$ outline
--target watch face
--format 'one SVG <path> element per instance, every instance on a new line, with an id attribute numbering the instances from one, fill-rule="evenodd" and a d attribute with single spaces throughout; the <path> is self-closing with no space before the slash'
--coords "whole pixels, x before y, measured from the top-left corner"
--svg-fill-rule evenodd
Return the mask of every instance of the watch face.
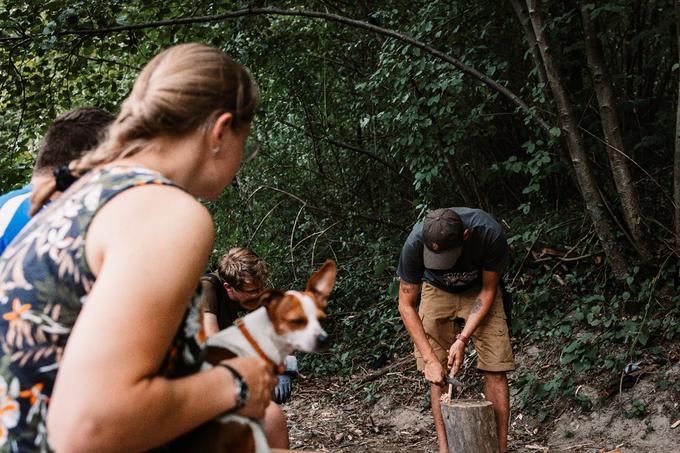
<path id="1" fill-rule="evenodd" d="M 249 390 L 245 380 L 241 379 L 237 379 L 238 384 L 236 389 L 237 397 L 238 395 L 239 404 L 244 405 L 247 401 L 249 397 Z"/>

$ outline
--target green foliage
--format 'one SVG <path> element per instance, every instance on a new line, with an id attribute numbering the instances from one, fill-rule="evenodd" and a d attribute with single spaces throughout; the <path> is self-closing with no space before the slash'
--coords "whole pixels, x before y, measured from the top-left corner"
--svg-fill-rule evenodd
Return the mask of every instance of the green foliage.
<path id="1" fill-rule="evenodd" d="M 618 377 L 626 365 L 646 357 L 665 356 L 664 345 L 666 341 L 677 341 L 680 331 L 677 327 L 680 316 L 680 298 L 671 290 L 677 270 L 675 266 L 662 267 L 654 273 L 636 266 L 625 280 L 617 284 L 608 280 L 598 280 L 597 267 L 591 264 L 579 267 L 579 271 L 558 264 L 549 266 L 549 272 L 541 265 L 524 267 L 521 282 L 513 290 L 515 302 L 513 318 L 513 334 L 528 344 L 541 344 L 541 355 L 535 360 L 545 367 L 540 371 L 535 367 L 520 371 L 514 383 L 516 400 L 520 408 L 542 414 L 538 408 L 552 402 L 557 405 L 569 398 L 586 410 L 593 409 L 591 400 L 575 393 L 577 385 L 586 383 L 602 390 L 613 377 Z M 570 234 L 549 227 L 553 219 L 547 218 L 545 224 L 508 238 L 513 247 L 534 244 L 540 239 L 556 245 Z M 634 417 L 643 418 L 646 413 L 643 407 L 634 406 L 629 412 Z M 659 389 L 668 389 L 672 383 L 660 380 Z M 543 231 L 553 231 L 548 237 Z M 588 375 L 588 382 L 581 379 Z"/>
<path id="2" fill-rule="evenodd" d="M 629 409 L 625 411 L 624 415 L 628 418 L 644 419 L 648 413 L 648 409 L 644 401 L 635 399 L 631 404 Z"/>
<path id="3" fill-rule="evenodd" d="M 565 396 L 573 399 L 580 373 L 616 375 L 629 362 L 680 336 L 680 297 L 673 293 L 676 263 L 666 259 L 672 221 L 670 198 L 675 112 L 677 62 L 672 3 L 667 0 L 643 3 L 614 0 L 592 3 L 588 10 L 597 24 L 617 94 L 617 106 L 643 208 L 643 220 L 654 227 L 655 259 L 632 267 L 625 282 L 613 282 L 591 230 L 578 189 L 569 172 L 564 139 L 568 131 L 559 127 L 550 88 L 542 83 L 509 2 L 344 2 L 276 2 L 282 8 L 329 11 L 409 35 L 477 70 L 520 96 L 529 106 L 529 114 L 518 113 L 505 97 L 432 54 L 397 39 L 329 21 L 290 16 L 265 15 L 190 24 L 173 24 L 113 32 L 101 31 L 110 27 L 220 14 L 263 2 L 53 0 L 0 3 L 0 142 L 0 190 L 5 191 L 26 183 L 43 133 L 56 115 L 79 105 L 97 105 L 116 113 L 141 67 L 158 51 L 178 42 L 199 41 L 221 47 L 250 68 L 258 82 L 262 99 L 252 134 L 259 144 L 256 158 L 244 165 L 235 182 L 218 201 L 207 205 L 215 220 L 216 240 L 210 266 L 232 245 L 249 245 L 270 264 L 272 286 L 302 289 L 309 275 L 327 257 L 339 261 L 338 285 L 329 305 L 327 325 L 335 343 L 327 354 L 301 357 L 303 373 L 351 375 L 409 353 L 412 348 L 397 311 L 395 273 L 401 246 L 412 225 L 428 208 L 468 204 L 493 212 L 505 227 L 515 260 L 506 277 L 515 294 L 514 335 L 518 341 L 541 344 L 540 361 L 518 371 L 512 385 L 519 407 L 550 417 L 549 404 Z M 579 14 L 572 2 L 546 1 L 543 5 L 552 50 L 576 110 L 596 179 L 615 216 L 619 216 L 609 163 L 601 141 L 601 125 L 585 60 Z M 538 255 L 542 247 L 573 251 L 566 262 Z M 537 116 L 551 119 L 547 133 L 536 126 Z M 361 390 L 370 401 L 377 394 L 378 383 Z M 631 247 L 622 252 L 635 261 Z"/>

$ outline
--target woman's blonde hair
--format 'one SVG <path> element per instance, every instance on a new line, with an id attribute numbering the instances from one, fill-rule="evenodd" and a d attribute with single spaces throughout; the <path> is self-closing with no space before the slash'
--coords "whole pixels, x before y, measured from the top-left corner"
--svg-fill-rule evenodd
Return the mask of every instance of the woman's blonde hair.
<path id="1" fill-rule="evenodd" d="M 154 57 L 140 73 L 127 99 L 123 102 L 119 115 L 109 128 L 106 136 L 96 149 L 69 163 L 70 172 L 77 178 L 93 168 L 121 158 L 130 157 L 146 147 L 153 138 L 163 134 L 179 136 L 199 128 L 209 129 L 220 114 L 230 111 L 235 116 L 232 125 L 237 131 L 241 124 L 252 122 L 258 97 L 254 81 L 246 69 L 221 50 L 203 44 L 192 43 L 178 45 L 167 49 Z M 32 197 L 32 213 L 36 212 L 56 190 L 55 182 L 51 177 L 35 187 Z"/>

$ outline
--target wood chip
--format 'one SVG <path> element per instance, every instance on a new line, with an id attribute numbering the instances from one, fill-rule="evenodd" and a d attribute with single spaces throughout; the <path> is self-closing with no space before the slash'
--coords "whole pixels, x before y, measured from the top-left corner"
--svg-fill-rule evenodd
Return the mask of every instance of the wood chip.
<path id="1" fill-rule="evenodd" d="M 680 426 L 680 419 L 676 421 L 670 426 L 671 429 L 675 429 L 676 427 Z"/>

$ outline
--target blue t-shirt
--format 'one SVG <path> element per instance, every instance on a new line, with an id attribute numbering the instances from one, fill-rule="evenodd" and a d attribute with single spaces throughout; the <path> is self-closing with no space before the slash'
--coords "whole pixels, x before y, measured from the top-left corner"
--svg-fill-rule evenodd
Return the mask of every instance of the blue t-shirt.
<path id="1" fill-rule="evenodd" d="M 507 243 L 501 226 L 486 212 L 478 209 L 459 207 L 452 208 L 459 216 L 463 224 L 470 232 L 468 239 L 463 242 L 463 249 L 459 258 L 451 269 L 441 270 L 426 269 L 423 262 L 423 255 L 422 222 L 417 223 L 408 237 L 403 247 L 397 272 L 400 278 L 409 283 L 419 284 L 425 281 L 442 290 L 454 293 L 461 292 L 473 287 L 482 285 L 482 271 L 490 271 L 502 273 L 509 263 L 510 257 Z"/>
<path id="2" fill-rule="evenodd" d="M 12 191 L 0 196 L 0 256 L 12 240 L 23 228 L 28 223 L 31 218 L 29 214 L 31 205 L 30 203 L 31 185 L 29 184 L 20 189 Z"/>

